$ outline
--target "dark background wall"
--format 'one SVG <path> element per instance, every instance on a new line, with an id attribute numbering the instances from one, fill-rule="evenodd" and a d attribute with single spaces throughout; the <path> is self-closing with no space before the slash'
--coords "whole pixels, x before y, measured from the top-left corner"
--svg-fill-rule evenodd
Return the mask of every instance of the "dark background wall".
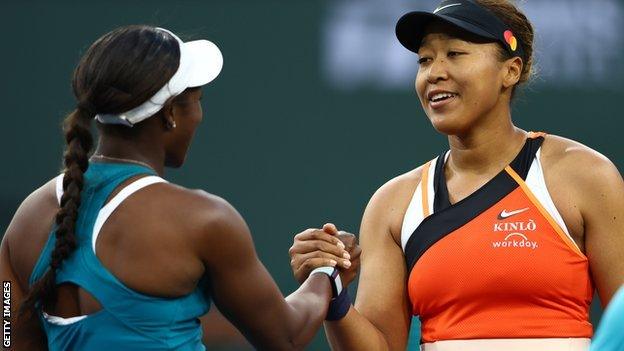
<path id="1" fill-rule="evenodd" d="M 408 9 L 436 7 L 434 1 L 279 1 L 275 0 L 52 2 L 4 2 L 0 3 L 2 42 L 0 58 L 3 76 L 0 93 L 3 108 L 0 149 L 4 151 L 0 187 L 0 235 L 4 231 L 17 207 L 25 196 L 59 172 L 63 145 L 59 122 L 75 106 L 69 84 L 72 71 L 83 51 L 98 37 L 117 26 L 139 22 L 166 27 L 186 38 L 208 38 L 220 45 L 226 61 L 221 76 L 204 90 L 204 117 L 184 168 L 167 172 L 166 178 L 191 188 L 201 188 L 226 198 L 242 213 L 252 230 L 257 251 L 285 294 L 297 288 L 290 272 L 287 251 L 296 232 L 332 221 L 345 230 L 357 232 L 363 210 L 372 193 L 387 180 L 421 164 L 447 147 L 446 139 L 431 128 L 412 89 L 417 59 L 400 48 L 393 36 L 394 21 Z M 592 11 L 583 11 L 586 1 L 525 1 L 528 17 L 537 19 L 542 64 L 539 78 L 522 94 L 514 107 L 514 121 L 526 130 L 541 130 L 575 139 L 607 155 L 621 170 L 624 165 L 621 133 L 624 122 L 619 108 L 624 98 L 622 59 L 621 16 L 624 6 L 619 0 L 590 1 Z M 324 338 L 319 336 L 309 349 L 326 349 Z M 574 19 L 583 14 L 582 22 Z"/>

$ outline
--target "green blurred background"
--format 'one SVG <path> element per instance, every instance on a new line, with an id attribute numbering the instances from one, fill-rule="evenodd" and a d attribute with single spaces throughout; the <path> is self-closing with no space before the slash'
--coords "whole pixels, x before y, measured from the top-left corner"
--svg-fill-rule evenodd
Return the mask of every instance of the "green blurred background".
<path id="1" fill-rule="evenodd" d="M 294 233 L 331 221 L 347 231 L 357 232 L 364 207 L 374 191 L 386 181 L 425 162 L 447 147 L 446 139 L 431 128 L 412 89 L 418 59 L 400 47 L 394 37 L 394 22 L 407 10 L 435 8 L 436 1 L 373 0 L 281 1 L 274 0 L 168 1 L 87 1 L 3 1 L 0 7 L 3 38 L 0 59 L 5 74 L 0 95 L 3 107 L 1 149 L 6 151 L 0 186 L 0 230 L 2 234 L 19 204 L 31 191 L 59 173 L 63 143 L 59 121 L 75 107 L 70 87 L 70 76 L 81 54 L 98 37 L 120 25 L 143 23 L 169 28 L 185 39 L 208 38 L 217 43 L 224 53 L 225 66 L 218 80 L 204 89 L 204 118 L 184 168 L 168 171 L 166 178 L 188 187 L 200 188 L 226 198 L 242 213 L 252 230 L 258 254 L 285 294 L 298 287 L 290 273 L 288 253 Z M 521 95 L 514 105 L 514 121 L 526 130 L 541 130 L 575 139 L 607 155 L 621 170 L 624 165 L 621 132 L 624 122 L 619 107 L 624 98 L 623 83 L 624 41 L 622 37 L 624 4 L 617 0 L 534 0 L 521 3 L 537 28 L 539 76 Z M 321 331 L 309 350 L 328 349 Z M 593 319 L 597 321 L 600 312 L 596 308 Z"/>

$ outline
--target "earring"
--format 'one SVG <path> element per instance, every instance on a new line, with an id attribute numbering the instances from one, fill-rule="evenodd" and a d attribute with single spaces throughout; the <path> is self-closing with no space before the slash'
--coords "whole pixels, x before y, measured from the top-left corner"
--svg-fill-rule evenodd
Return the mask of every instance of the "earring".
<path id="1" fill-rule="evenodd" d="M 176 124 L 175 120 L 171 121 L 167 121 L 167 127 L 170 129 L 174 129 L 176 128 Z"/>

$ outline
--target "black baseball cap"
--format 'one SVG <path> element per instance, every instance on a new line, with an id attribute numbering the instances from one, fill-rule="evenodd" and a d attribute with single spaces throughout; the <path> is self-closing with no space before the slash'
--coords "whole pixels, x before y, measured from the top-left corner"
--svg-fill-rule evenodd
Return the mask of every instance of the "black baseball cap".
<path id="1" fill-rule="evenodd" d="M 400 43 L 409 50 L 417 53 L 423 39 L 427 25 L 436 20 L 444 22 L 482 38 L 494 42 L 499 42 L 512 56 L 518 56 L 524 59 L 524 53 L 522 45 L 508 26 L 491 11 L 470 0 L 443 0 L 436 9 L 431 12 L 417 11 L 407 13 L 398 20 L 396 27 L 396 35 Z"/>

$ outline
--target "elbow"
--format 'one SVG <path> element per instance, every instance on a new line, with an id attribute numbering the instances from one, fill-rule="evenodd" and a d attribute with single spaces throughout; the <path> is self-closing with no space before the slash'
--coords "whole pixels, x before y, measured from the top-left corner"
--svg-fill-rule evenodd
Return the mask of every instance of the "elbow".
<path id="1" fill-rule="evenodd" d="M 289 344 L 289 350 L 304 350 L 305 348 L 309 344 L 310 340 L 290 340 Z"/>
<path id="2" fill-rule="evenodd" d="M 272 350 L 289 351 L 293 351 L 304 350 L 305 346 L 307 346 L 307 342 L 304 341 L 297 338 L 289 338 L 276 348 L 272 348 Z"/>
<path id="3" fill-rule="evenodd" d="M 265 339 L 265 341 L 260 343 L 253 343 L 256 350 L 279 351 L 287 351 L 304 350 L 310 340 L 305 340 L 301 338 L 295 337 L 273 337 L 269 339 Z"/>

